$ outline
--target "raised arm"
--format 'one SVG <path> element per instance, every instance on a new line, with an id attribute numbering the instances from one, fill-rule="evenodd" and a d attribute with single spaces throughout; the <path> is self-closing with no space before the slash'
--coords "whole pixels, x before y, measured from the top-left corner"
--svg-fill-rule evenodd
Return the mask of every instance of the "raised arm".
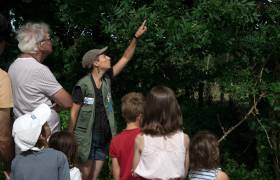
<path id="1" fill-rule="evenodd" d="M 137 41 L 137 40 L 141 38 L 142 35 L 146 32 L 147 28 L 145 24 L 146 22 L 146 20 L 144 20 L 144 21 L 140 27 L 138 29 L 134 35 L 134 36 L 130 43 L 128 47 L 125 51 L 123 55 L 120 59 L 113 67 L 113 75 L 114 77 L 118 75 L 123 69 L 130 60 L 132 57 L 134 53 L 136 47 Z"/>

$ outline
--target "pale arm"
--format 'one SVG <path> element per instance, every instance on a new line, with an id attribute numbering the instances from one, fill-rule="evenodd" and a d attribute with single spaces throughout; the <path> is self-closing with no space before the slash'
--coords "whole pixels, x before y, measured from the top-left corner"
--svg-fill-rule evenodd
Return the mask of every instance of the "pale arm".
<path id="1" fill-rule="evenodd" d="M 10 180 L 11 179 L 10 176 L 11 176 L 10 172 L 4 171 L 3 171 L 5 178 L 5 180 Z"/>
<path id="2" fill-rule="evenodd" d="M 185 158 L 185 174 L 187 175 L 188 174 L 189 166 L 189 148 L 190 140 L 188 135 L 186 134 L 185 133 L 184 138 L 186 151 Z"/>
<path id="3" fill-rule="evenodd" d="M 133 175 L 135 170 L 136 169 L 138 164 L 139 164 L 141 154 L 144 144 L 144 137 L 141 135 L 137 135 L 136 139 L 135 137 L 134 151 L 133 166 Z"/>
<path id="4" fill-rule="evenodd" d="M 52 96 L 52 98 L 55 102 L 58 105 L 63 108 L 66 108 L 67 109 L 72 107 L 72 99 L 70 95 L 67 91 L 62 88 L 63 89 L 61 89 Z"/>
<path id="5" fill-rule="evenodd" d="M 68 126 L 68 130 L 69 132 L 73 132 L 76 125 L 77 118 L 81 107 L 81 104 L 79 104 L 73 103 L 73 105 L 71 109 L 70 118 L 70 120 Z"/>
<path id="6" fill-rule="evenodd" d="M 215 179 L 220 180 L 229 180 L 229 179 L 226 173 L 222 171 L 219 171 L 217 175 L 217 178 Z"/>
<path id="7" fill-rule="evenodd" d="M 120 178 L 120 168 L 117 158 L 112 158 L 112 169 L 114 180 L 119 180 Z"/>
<path id="8" fill-rule="evenodd" d="M 113 75 L 114 77 L 118 75 L 123 69 L 126 65 L 131 59 L 135 51 L 136 46 L 137 42 L 137 38 L 138 39 L 146 32 L 147 28 L 145 25 L 146 21 L 146 19 L 138 29 L 135 34 L 133 39 L 131 41 L 128 47 L 125 51 L 123 55 L 120 59 L 113 67 Z"/>

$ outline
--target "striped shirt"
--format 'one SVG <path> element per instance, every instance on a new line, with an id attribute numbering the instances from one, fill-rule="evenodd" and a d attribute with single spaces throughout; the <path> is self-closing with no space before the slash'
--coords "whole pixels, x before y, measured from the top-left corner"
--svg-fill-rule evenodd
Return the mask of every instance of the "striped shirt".
<path id="1" fill-rule="evenodd" d="M 216 180 L 216 177 L 219 170 L 221 170 L 219 167 L 218 169 L 214 169 L 208 170 L 209 169 L 204 169 L 193 171 L 191 170 L 189 173 L 189 179 L 192 180 Z"/>

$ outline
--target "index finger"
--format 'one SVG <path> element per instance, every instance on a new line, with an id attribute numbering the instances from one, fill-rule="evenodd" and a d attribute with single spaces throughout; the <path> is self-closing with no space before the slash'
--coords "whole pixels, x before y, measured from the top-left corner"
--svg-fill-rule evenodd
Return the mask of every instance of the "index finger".
<path id="1" fill-rule="evenodd" d="M 141 26 L 145 26 L 146 22 L 146 19 L 145 19 L 142 24 Z"/>

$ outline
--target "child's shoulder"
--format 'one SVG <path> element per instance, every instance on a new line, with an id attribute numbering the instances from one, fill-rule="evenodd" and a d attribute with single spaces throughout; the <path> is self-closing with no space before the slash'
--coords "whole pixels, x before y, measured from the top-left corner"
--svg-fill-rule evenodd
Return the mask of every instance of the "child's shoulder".
<path id="1" fill-rule="evenodd" d="M 55 159 L 60 163 L 65 163 L 67 161 L 67 157 L 66 156 L 63 152 L 56 150 L 52 148 L 46 148 L 44 149 L 45 157 L 48 157 L 50 159 Z"/>
<path id="2" fill-rule="evenodd" d="M 44 148 L 42 151 L 50 153 L 57 153 L 61 152 L 57 150 L 49 147 L 48 148 Z"/>
<path id="3" fill-rule="evenodd" d="M 135 139 L 135 143 L 138 144 L 143 144 L 144 140 L 144 134 L 143 133 L 139 133 L 136 137 Z"/>
<path id="4" fill-rule="evenodd" d="M 217 174 L 217 180 L 228 180 L 229 179 L 227 175 L 224 171 L 220 170 L 219 170 Z"/>
<path id="5" fill-rule="evenodd" d="M 127 136 L 132 137 L 134 138 L 135 137 L 140 133 L 141 133 L 141 129 L 139 128 L 135 128 L 133 129 L 127 130 L 125 129 L 121 132 L 112 137 L 112 141 L 118 140 L 123 138 L 124 137 L 129 137 Z"/>
<path id="6" fill-rule="evenodd" d="M 144 144 L 144 135 L 141 133 L 137 135 L 135 139 L 135 148 L 140 150 L 141 152 L 143 150 Z"/>
<path id="7" fill-rule="evenodd" d="M 188 134 L 184 133 L 184 141 L 185 147 L 189 147 L 190 142 L 190 138 L 189 138 Z"/>
<path id="8" fill-rule="evenodd" d="M 144 139 L 144 134 L 140 132 L 136 137 L 135 139 Z"/>
<path id="9" fill-rule="evenodd" d="M 184 138 L 189 141 L 190 140 L 189 135 L 183 132 L 184 134 Z"/>
<path id="10" fill-rule="evenodd" d="M 50 154 L 58 156 L 65 156 L 63 152 L 56 150 L 52 148 L 44 148 L 46 149 L 42 150 L 42 153 Z"/>

